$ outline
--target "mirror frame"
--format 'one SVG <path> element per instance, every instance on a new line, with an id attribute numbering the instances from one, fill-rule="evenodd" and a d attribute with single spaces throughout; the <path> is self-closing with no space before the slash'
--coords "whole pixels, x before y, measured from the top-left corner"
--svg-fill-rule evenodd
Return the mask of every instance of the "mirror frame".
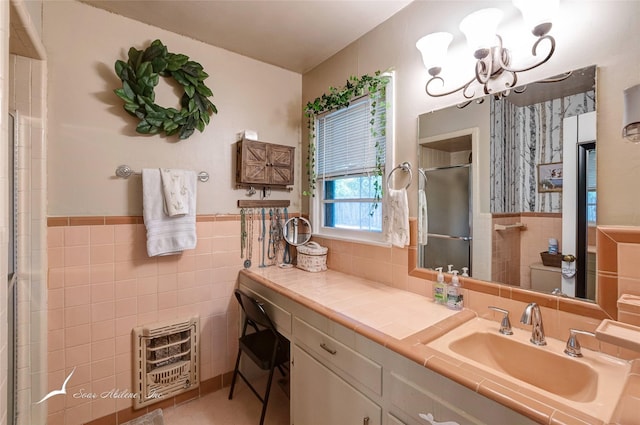
<path id="1" fill-rule="evenodd" d="M 460 277 L 462 287 L 472 291 L 528 303 L 535 302 L 541 306 L 599 320 L 608 319 L 617 320 L 618 279 L 617 272 L 617 245 L 628 240 L 627 233 L 622 228 L 598 226 L 596 232 L 597 255 L 599 259 L 597 273 L 597 289 L 596 302 L 542 293 L 498 283 L 489 282 L 467 277 Z M 417 226 L 417 218 L 410 218 L 410 244 L 408 248 L 408 274 L 413 277 L 432 281 L 436 281 L 437 274 L 435 271 L 418 267 Z"/>

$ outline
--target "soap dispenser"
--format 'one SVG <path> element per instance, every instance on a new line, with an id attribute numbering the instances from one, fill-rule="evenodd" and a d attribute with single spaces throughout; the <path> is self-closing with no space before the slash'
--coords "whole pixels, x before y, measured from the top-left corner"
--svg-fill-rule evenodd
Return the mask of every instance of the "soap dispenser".
<path id="1" fill-rule="evenodd" d="M 467 267 L 462 267 L 462 272 L 461 276 L 464 277 L 469 277 L 468 270 L 470 269 Z"/>
<path id="2" fill-rule="evenodd" d="M 447 285 L 445 282 L 444 274 L 442 272 L 443 267 L 436 268 L 437 273 L 438 271 L 437 277 L 437 281 L 433 285 L 433 296 L 434 300 L 437 304 L 441 304 L 443 305 L 447 304 Z"/>
<path id="3" fill-rule="evenodd" d="M 458 270 L 453 270 L 452 273 L 453 274 L 451 282 L 447 289 L 447 307 L 453 310 L 461 310 L 463 307 L 463 296 L 459 279 L 458 274 Z"/>

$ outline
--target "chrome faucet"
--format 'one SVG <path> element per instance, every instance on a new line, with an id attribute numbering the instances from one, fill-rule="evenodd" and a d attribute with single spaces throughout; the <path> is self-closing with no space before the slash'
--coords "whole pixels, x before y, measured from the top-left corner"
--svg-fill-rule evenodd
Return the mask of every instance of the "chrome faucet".
<path id="1" fill-rule="evenodd" d="M 571 328 L 570 331 L 570 335 L 567 341 L 566 346 L 564 353 L 572 357 L 583 357 L 581 350 L 581 346 L 578 340 L 577 335 L 578 334 L 593 336 L 595 337 L 595 333 Z"/>
<path id="2" fill-rule="evenodd" d="M 541 346 L 546 345 L 541 313 L 540 308 L 537 303 L 529 303 L 525 309 L 521 317 L 520 322 L 527 325 L 532 325 L 532 335 L 530 340 L 533 344 Z"/>

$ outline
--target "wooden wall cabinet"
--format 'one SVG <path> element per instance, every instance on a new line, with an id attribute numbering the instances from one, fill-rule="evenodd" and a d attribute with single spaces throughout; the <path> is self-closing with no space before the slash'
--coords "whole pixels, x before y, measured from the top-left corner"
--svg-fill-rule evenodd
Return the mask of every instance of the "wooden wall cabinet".
<path id="1" fill-rule="evenodd" d="M 295 147 L 294 147 L 244 139 L 236 143 L 237 153 L 236 176 L 236 183 L 240 185 L 273 186 L 289 186 L 294 184 L 294 157 Z"/>

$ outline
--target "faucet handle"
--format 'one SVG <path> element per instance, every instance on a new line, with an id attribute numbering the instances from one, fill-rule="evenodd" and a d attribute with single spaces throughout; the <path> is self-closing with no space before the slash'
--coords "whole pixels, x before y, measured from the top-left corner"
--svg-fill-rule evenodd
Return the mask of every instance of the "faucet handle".
<path id="1" fill-rule="evenodd" d="M 504 314 L 503 318 L 502 318 L 500 327 L 499 332 L 505 335 L 512 335 L 513 333 L 509 317 L 509 311 L 498 307 L 493 306 L 489 306 L 488 308 L 493 310 Z"/>
<path id="2" fill-rule="evenodd" d="M 587 331 L 571 328 L 573 329 L 569 329 L 570 335 L 567 341 L 566 346 L 564 353 L 572 357 L 582 357 L 581 348 L 580 344 L 577 337 L 577 334 L 581 334 L 585 335 L 594 336 L 595 338 L 595 333 Z"/>

